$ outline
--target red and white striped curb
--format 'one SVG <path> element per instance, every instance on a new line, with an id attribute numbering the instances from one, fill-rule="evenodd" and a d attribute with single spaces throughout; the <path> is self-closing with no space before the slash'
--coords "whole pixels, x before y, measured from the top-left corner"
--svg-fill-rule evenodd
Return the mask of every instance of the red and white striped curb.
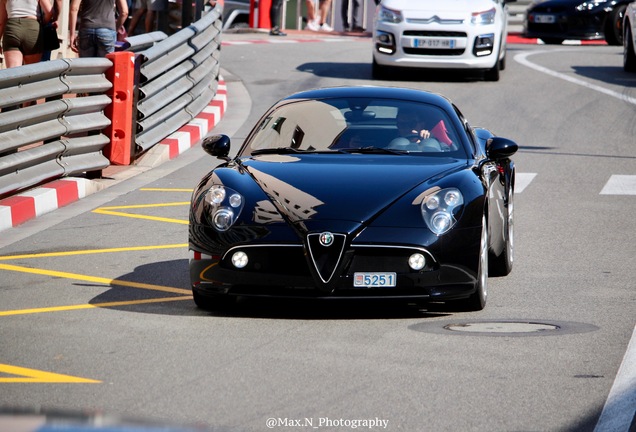
<path id="1" fill-rule="evenodd" d="M 220 80 L 218 86 L 216 95 L 208 106 L 190 122 L 183 126 L 176 132 L 170 135 L 156 145 L 167 148 L 169 159 L 172 159 L 195 145 L 211 130 L 216 126 L 223 116 L 227 107 L 227 87 L 224 81 Z"/>
<path id="2" fill-rule="evenodd" d="M 104 188 L 105 183 L 81 178 L 75 178 L 67 177 L 7 198 L 0 200 L 0 231 L 17 226 L 29 220 L 50 212 L 83 198 Z M 207 107 L 190 122 L 185 125 L 176 132 L 167 137 L 151 149 L 157 148 L 156 152 L 166 155 L 160 159 L 172 159 L 198 143 L 202 138 L 219 123 L 227 108 L 227 88 L 224 82 L 220 79 L 216 95 Z"/>
<path id="3" fill-rule="evenodd" d="M 190 261 L 208 260 L 213 258 L 213 256 L 208 254 L 206 254 L 196 251 L 189 249 L 189 257 Z"/>
<path id="4" fill-rule="evenodd" d="M 0 231 L 13 227 L 69 204 L 97 191 L 104 187 L 103 186 L 90 180 L 82 178 L 66 178 L 51 182 L 44 186 L 36 188 L 2 200 L 0 200 Z"/>

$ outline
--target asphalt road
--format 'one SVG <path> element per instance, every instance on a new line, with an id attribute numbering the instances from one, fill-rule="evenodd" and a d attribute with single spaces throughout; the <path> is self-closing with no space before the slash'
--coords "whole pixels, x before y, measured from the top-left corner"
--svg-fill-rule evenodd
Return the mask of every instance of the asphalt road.
<path id="1" fill-rule="evenodd" d="M 96 411 L 134 417 L 207 426 L 220 431 L 348 430 L 353 428 L 416 431 L 629 431 L 636 429 L 636 341 L 629 345 L 636 322 L 636 186 L 636 76 L 622 72 L 621 48 L 605 46 L 547 46 L 511 45 L 501 82 L 492 83 L 457 74 L 405 74 L 386 84 L 431 90 L 451 97 L 471 123 L 517 141 L 521 148 L 515 158 L 519 178 L 515 200 L 516 254 L 514 270 L 508 277 L 490 280 L 488 306 L 479 313 L 452 314 L 402 305 L 351 302 L 322 304 L 281 301 L 246 301 L 232 314 L 212 314 L 197 310 L 188 293 L 187 209 L 192 187 L 217 162 L 195 147 L 170 162 L 19 227 L 2 232 L 0 239 L 0 405 Z M 238 145 L 260 114 L 276 100 L 300 89 L 347 84 L 372 84 L 370 40 L 306 41 L 298 36 L 274 41 L 259 35 L 231 35 L 223 49 L 221 62 L 228 87 L 228 112 L 214 131 L 228 133 Z"/>

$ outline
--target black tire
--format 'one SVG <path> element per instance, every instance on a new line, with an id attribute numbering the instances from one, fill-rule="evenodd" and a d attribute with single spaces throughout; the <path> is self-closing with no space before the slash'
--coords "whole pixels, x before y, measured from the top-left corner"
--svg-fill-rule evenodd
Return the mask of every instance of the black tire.
<path id="1" fill-rule="evenodd" d="M 627 5 L 619 5 L 613 9 L 607 17 L 604 30 L 606 43 L 617 46 L 623 45 L 623 19 Z"/>
<path id="2" fill-rule="evenodd" d="M 228 309 L 235 305 L 236 301 L 236 297 L 232 296 L 224 295 L 218 295 L 206 296 L 196 292 L 197 291 L 193 291 L 193 300 L 197 307 L 203 310 L 208 311 L 219 311 Z"/>
<path id="3" fill-rule="evenodd" d="M 374 57 L 372 64 L 372 76 L 374 79 L 383 80 L 389 79 L 391 74 L 391 68 L 388 66 L 381 65 L 376 62 L 375 58 Z"/>
<path id="4" fill-rule="evenodd" d="M 501 51 L 502 47 L 501 45 L 505 42 L 501 42 L 497 55 L 497 60 L 492 68 L 488 70 L 484 73 L 484 77 L 486 81 L 490 81 L 494 82 L 499 81 L 500 77 L 500 70 L 504 70 L 501 67 Z M 504 69 L 505 67 L 505 61 L 504 63 Z"/>
<path id="5" fill-rule="evenodd" d="M 544 38 L 541 38 L 541 39 L 545 44 L 552 45 L 558 45 L 562 44 L 565 39 L 559 38 L 555 38 L 548 37 Z"/>
<path id="6" fill-rule="evenodd" d="M 494 82 L 499 81 L 500 77 L 500 61 L 498 60 L 493 67 L 485 72 L 484 75 L 485 80 L 488 81 Z"/>
<path id="7" fill-rule="evenodd" d="M 508 193 L 508 199 L 505 226 L 505 245 L 504 249 L 500 255 L 496 257 L 491 257 L 489 264 L 489 275 L 497 277 L 509 275 L 508 274 L 512 271 L 514 259 L 514 194 L 513 187 L 510 187 Z"/>
<path id="8" fill-rule="evenodd" d="M 625 28 L 624 51 L 623 59 L 624 69 L 627 72 L 636 72 L 636 54 L 634 48 L 633 37 L 631 33 L 631 27 Z M 627 22 L 628 26 L 631 23 Z"/>
<path id="9" fill-rule="evenodd" d="M 489 256 L 489 250 L 488 231 L 486 217 L 482 215 L 482 230 L 480 244 L 480 249 L 479 264 L 476 291 L 467 299 L 459 301 L 458 304 L 462 311 L 479 311 L 484 309 L 487 299 Z"/>

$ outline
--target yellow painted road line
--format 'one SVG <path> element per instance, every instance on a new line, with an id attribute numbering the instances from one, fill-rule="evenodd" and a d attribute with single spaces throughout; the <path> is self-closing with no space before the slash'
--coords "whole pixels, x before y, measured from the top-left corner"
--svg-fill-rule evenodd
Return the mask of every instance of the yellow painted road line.
<path id="1" fill-rule="evenodd" d="M 23 315 L 41 313 L 45 313 L 66 311 L 81 310 L 99 308 L 105 308 L 126 306 L 177 301 L 191 300 L 193 296 L 189 295 L 187 296 L 171 297 L 137 300 L 112 302 L 108 302 L 89 304 L 70 305 L 62 306 L 48 307 L 16 310 L 0 311 L 0 317 L 5 316 Z"/>
<path id="2" fill-rule="evenodd" d="M 145 251 L 165 249 L 185 248 L 189 246 L 186 242 L 182 244 L 154 245 L 155 246 L 138 246 L 132 247 L 112 248 L 85 250 L 55 252 L 28 254 L 18 255 L 0 256 L 0 261 L 23 259 L 58 257 L 107 253 L 132 252 L 139 251 Z"/>
<path id="3" fill-rule="evenodd" d="M 148 208 L 169 207 L 190 205 L 189 201 L 185 202 L 160 203 L 150 204 L 129 205 L 123 206 L 115 206 L 99 207 L 94 211 L 101 210 L 116 210 L 139 209 Z"/>
<path id="4" fill-rule="evenodd" d="M 193 192 L 193 189 L 179 188 L 141 188 L 140 191 L 149 191 L 168 192 Z"/>
<path id="5" fill-rule="evenodd" d="M 95 210 L 93 210 L 93 213 L 131 218 L 150 220 L 161 222 L 174 223 L 188 225 L 190 221 L 184 220 L 151 216 L 121 212 L 110 211 L 98 209 Z"/>
<path id="6" fill-rule="evenodd" d="M 117 206 L 101 207 L 93 210 L 93 213 L 125 217 L 149 220 L 163 222 L 183 224 L 187 225 L 190 221 L 185 220 L 146 215 L 117 211 L 115 210 L 124 210 L 143 209 L 150 208 L 169 207 L 190 205 L 190 202 L 174 202 L 172 203 L 146 204 L 140 205 Z"/>
<path id="7" fill-rule="evenodd" d="M 101 383 L 101 381 L 77 377 L 32 369 L 4 364 L 0 364 L 0 373 L 11 375 L 16 375 L 16 377 L 0 377 L 0 383 Z"/>
<path id="8" fill-rule="evenodd" d="M 180 294 L 189 295 L 192 291 L 183 289 L 169 287 L 151 284 L 133 282 L 107 278 L 84 275 L 72 273 L 55 271 L 4 264 L 0 264 L 0 270 L 14 271 L 24 273 L 40 275 L 70 279 L 107 285 L 121 286 L 165 292 Z"/>

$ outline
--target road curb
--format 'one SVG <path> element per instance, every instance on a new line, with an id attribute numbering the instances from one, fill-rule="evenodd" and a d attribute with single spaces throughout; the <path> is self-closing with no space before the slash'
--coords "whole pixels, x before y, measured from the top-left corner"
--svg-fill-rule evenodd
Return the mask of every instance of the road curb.
<path id="1" fill-rule="evenodd" d="M 114 173 L 105 173 L 106 178 L 93 180 L 80 177 L 66 177 L 26 191 L 4 199 L 0 200 L 0 231 L 15 227 L 40 216 L 58 209 L 157 166 L 174 158 L 196 145 L 220 122 L 227 109 L 227 88 L 225 82 L 220 78 L 216 94 L 208 106 L 192 120 L 154 146 L 133 165 L 120 167 L 113 167 Z"/>

